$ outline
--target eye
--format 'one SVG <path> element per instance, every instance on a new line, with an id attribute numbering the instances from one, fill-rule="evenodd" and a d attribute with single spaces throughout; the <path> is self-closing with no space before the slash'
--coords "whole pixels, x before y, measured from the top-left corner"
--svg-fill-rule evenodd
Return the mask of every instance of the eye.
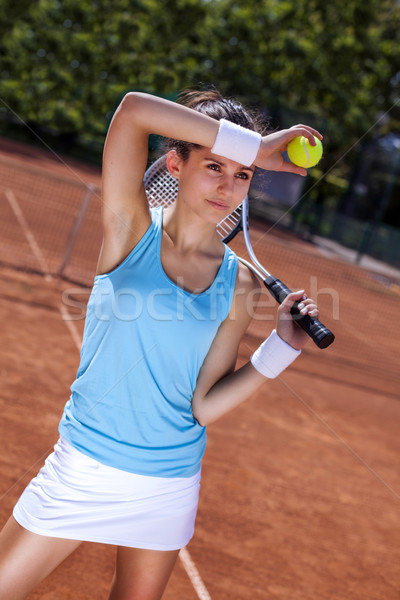
<path id="1" fill-rule="evenodd" d="M 221 168 L 217 163 L 211 163 L 207 165 L 207 169 L 208 168 L 215 171 L 220 172 Z"/>
<path id="2" fill-rule="evenodd" d="M 237 173 L 236 177 L 243 180 L 248 180 L 250 178 L 247 172 L 240 172 L 238 173 Z"/>

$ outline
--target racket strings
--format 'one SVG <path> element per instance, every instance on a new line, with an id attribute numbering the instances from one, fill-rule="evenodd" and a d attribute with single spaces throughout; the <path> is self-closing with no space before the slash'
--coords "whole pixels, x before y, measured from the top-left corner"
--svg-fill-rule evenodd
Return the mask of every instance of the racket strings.
<path id="1" fill-rule="evenodd" d="M 151 207 L 156 207 L 160 206 L 167 207 L 173 203 L 177 195 L 178 189 L 178 182 L 169 173 L 166 168 L 161 166 L 158 168 L 150 168 L 149 172 L 144 181 L 146 194 Z M 152 166 L 155 167 L 156 163 Z"/>
<path id="2" fill-rule="evenodd" d="M 217 231 L 221 238 L 224 239 L 233 231 L 240 221 L 241 217 L 241 210 L 242 209 L 238 208 L 229 215 L 217 224 Z"/>

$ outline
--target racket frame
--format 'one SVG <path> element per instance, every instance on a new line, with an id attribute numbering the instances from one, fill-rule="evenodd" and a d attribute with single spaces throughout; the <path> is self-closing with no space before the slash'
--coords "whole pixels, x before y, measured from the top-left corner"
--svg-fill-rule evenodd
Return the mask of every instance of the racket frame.
<path id="1" fill-rule="evenodd" d="M 269 273 L 265 267 L 259 262 L 252 248 L 249 231 L 248 212 L 248 197 L 247 194 L 241 204 L 231 213 L 217 224 L 216 229 L 223 242 L 228 243 L 242 230 L 246 248 L 252 263 L 238 256 L 238 261 L 247 266 L 262 282 L 277 302 L 281 304 L 291 291 L 286 285 Z M 178 190 L 178 183 L 168 171 L 166 164 L 166 155 L 163 155 L 147 169 L 144 178 L 145 190 L 150 206 L 169 206 L 175 201 Z M 319 348 L 326 348 L 334 341 L 335 335 L 318 320 L 308 315 L 302 315 L 298 308 L 298 303 L 296 301 L 290 311 L 293 319 L 311 338 Z M 158 195 L 155 199 L 155 191 Z M 165 199 L 164 203 L 160 199 Z"/>

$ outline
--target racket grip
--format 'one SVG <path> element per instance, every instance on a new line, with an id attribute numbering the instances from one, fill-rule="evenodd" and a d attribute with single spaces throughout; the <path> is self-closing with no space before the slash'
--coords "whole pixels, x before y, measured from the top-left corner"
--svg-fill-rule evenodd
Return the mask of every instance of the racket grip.
<path id="1" fill-rule="evenodd" d="M 333 342 L 335 338 L 334 334 L 317 319 L 308 315 L 301 315 L 301 314 L 298 308 L 298 302 L 295 302 L 291 310 L 291 314 L 293 319 L 311 338 L 318 347 L 322 349 L 326 348 Z M 268 290 L 280 305 L 290 292 L 291 293 L 290 289 L 278 279 L 272 276 L 268 276 L 264 281 L 264 284 Z"/>

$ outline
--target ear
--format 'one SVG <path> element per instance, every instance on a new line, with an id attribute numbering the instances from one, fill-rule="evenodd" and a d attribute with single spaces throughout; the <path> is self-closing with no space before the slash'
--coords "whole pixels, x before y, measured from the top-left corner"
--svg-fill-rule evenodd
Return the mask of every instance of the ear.
<path id="1" fill-rule="evenodd" d="M 180 171 L 183 160 L 179 156 L 176 150 L 171 150 L 167 153 L 166 160 L 166 165 L 169 172 L 175 179 L 179 180 Z"/>

